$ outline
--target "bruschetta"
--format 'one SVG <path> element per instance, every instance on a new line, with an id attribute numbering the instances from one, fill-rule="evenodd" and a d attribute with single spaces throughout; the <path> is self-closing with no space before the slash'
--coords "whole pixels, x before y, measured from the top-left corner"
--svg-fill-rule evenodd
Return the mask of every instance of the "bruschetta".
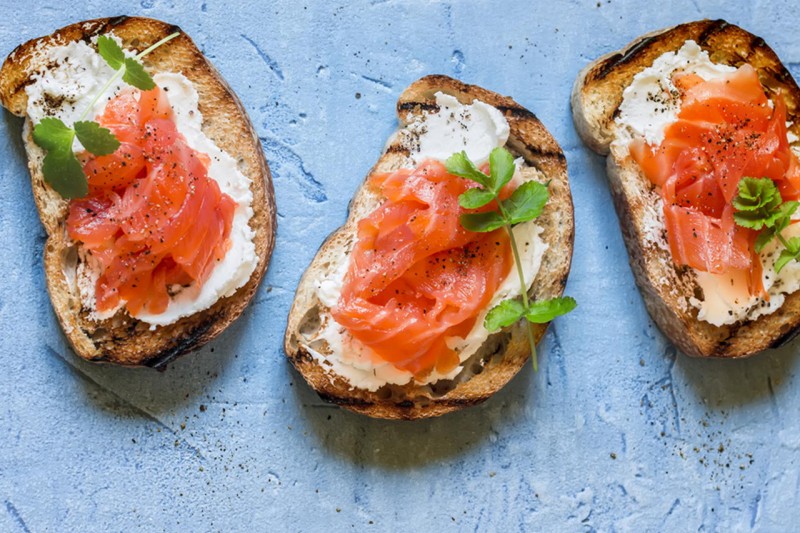
<path id="1" fill-rule="evenodd" d="M 800 173 L 798 165 L 798 86 L 773 50 L 762 39 L 722 20 L 700 20 L 651 33 L 589 64 L 577 77 L 571 99 L 575 126 L 588 146 L 607 157 L 608 177 L 632 269 L 650 315 L 665 334 L 684 354 L 706 357 L 744 357 L 782 344 L 797 334 L 800 318 L 800 264 L 796 260 L 800 247 L 797 201 L 800 196 Z"/>
<path id="2" fill-rule="evenodd" d="M 494 333 L 485 328 L 486 313 L 500 301 L 524 297 L 509 246 L 509 237 L 502 230 L 486 233 L 467 231 L 459 221 L 464 212 L 458 198 L 472 185 L 450 169 L 452 154 L 459 153 L 485 171 L 500 148 L 515 159 L 511 188 L 534 182 L 549 191 L 549 199 L 537 219 L 518 224 L 511 231 L 519 248 L 520 278 L 524 276 L 527 302 L 561 297 L 570 267 L 574 231 L 572 205 L 565 157 L 557 142 L 533 114 L 508 97 L 438 74 L 415 81 L 401 94 L 397 106 L 399 127 L 352 201 L 347 222 L 326 240 L 300 281 L 289 317 L 285 339 L 285 352 L 297 370 L 323 399 L 368 416 L 401 419 L 432 417 L 482 402 L 502 387 L 521 369 L 531 354 L 531 345 L 543 336 L 548 322 L 531 324 L 521 319 Z"/>
<path id="3" fill-rule="evenodd" d="M 47 237 L 43 252 L 46 280 L 55 312 L 75 353 L 86 360 L 159 367 L 213 339 L 241 314 L 256 291 L 268 263 L 274 241 L 275 210 L 270 173 L 259 142 L 244 108 L 224 80 L 181 28 L 157 20 L 135 17 L 116 17 L 76 23 L 19 46 L 7 57 L 0 72 L 0 104 L 24 119 L 23 134 L 34 197 Z"/>

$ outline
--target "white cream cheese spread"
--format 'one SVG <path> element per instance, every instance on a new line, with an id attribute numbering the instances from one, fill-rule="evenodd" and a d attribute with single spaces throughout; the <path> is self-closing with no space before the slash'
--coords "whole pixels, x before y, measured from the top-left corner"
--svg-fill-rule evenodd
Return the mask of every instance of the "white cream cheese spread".
<path id="1" fill-rule="evenodd" d="M 438 110 L 434 112 L 426 112 L 419 116 L 399 132 L 401 142 L 410 148 L 410 160 L 416 165 L 429 158 L 444 161 L 456 152 L 465 151 L 470 159 L 478 164 L 486 161 L 493 148 L 506 145 L 509 134 L 508 122 L 499 110 L 477 99 L 471 104 L 462 104 L 453 96 L 438 92 L 435 96 Z"/>
<path id="2" fill-rule="evenodd" d="M 462 104 L 454 97 L 440 92 L 435 95 L 438 110 L 423 113 L 388 141 L 400 140 L 410 151 L 407 167 L 413 167 L 428 158 L 444 161 L 451 155 L 462 150 L 477 164 L 485 162 L 493 148 L 506 145 L 509 134 L 509 126 L 504 116 L 496 108 L 477 100 L 470 104 Z M 371 349 L 355 339 L 326 312 L 322 312 L 321 326 L 312 336 L 306 337 L 304 346 L 322 367 L 334 372 L 348 381 L 352 387 L 374 391 L 387 384 L 405 385 L 415 378 L 412 373 L 398 369 L 389 363 L 375 364 L 379 358 L 371 353 Z M 504 280 L 495 292 L 489 305 L 477 318 L 475 325 L 465 338 L 451 337 L 447 340 L 448 346 L 457 352 L 462 364 L 481 347 L 490 334 L 483 325 L 486 312 L 503 300 L 519 296 L 522 290 L 515 269 Z M 542 229 L 532 221 L 515 226 L 513 230 L 519 247 L 526 285 L 530 287 L 539 270 L 547 245 L 540 237 Z M 330 309 L 337 304 L 349 263 L 349 254 L 342 253 L 335 268 L 331 268 L 328 275 L 316 281 L 318 299 L 323 306 Z M 421 385 L 456 377 L 463 369 L 462 365 L 445 374 L 440 374 L 435 371 L 417 383 Z M 514 179 L 519 185 L 522 179 L 519 171 L 522 161 L 517 159 L 517 172 Z"/>
<path id="3" fill-rule="evenodd" d="M 171 298 L 167 308 L 163 313 L 149 314 L 143 311 L 135 317 L 154 326 L 171 324 L 182 318 L 209 308 L 221 298 L 231 295 L 249 280 L 258 263 L 254 241 L 255 233 L 248 223 L 253 214 L 250 180 L 238 169 L 236 161 L 202 132 L 203 119 L 198 107 L 198 93 L 190 80 L 180 73 L 161 73 L 154 76 L 155 83 L 167 93 L 177 128 L 192 149 L 208 155 L 210 160 L 208 175 L 218 183 L 222 192 L 229 195 L 237 204 L 232 223 L 229 249 L 202 285 L 194 284 L 178 290 Z M 33 82 L 25 88 L 28 98 L 27 113 L 34 124 L 46 116 L 55 116 L 70 125 L 77 120 L 103 85 L 113 76 L 114 72 L 92 46 L 83 41 L 75 41 L 66 45 L 50 48 L 45 63 L 49 66 L 33 76 Z M 93 310 L 94 319 L 102 319 L 113 315 L 117 309 L 101 313 L 95 311 L 94 283 L 99 276 L 98 265 L 87 254 L 79 253 L 80 260 L 76 272 L 76 281 L 84 306 Z M 121 81 L 112 85 L 87 116 L 94 117 L 102 113 L 106 103 L 126 85 Z M 76 150 L 81 148 L 76 142 Z"/>

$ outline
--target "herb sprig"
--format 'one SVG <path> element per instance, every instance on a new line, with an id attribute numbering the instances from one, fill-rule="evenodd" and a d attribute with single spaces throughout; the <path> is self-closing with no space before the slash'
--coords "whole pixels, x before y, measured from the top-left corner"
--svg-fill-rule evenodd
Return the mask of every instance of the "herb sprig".
<path id="1" fill-rule="evenodd" d="M 735 209 L 734 220 L 739 226 L 760 231 L 755 243 L 755 252 L 760 253 L 764 247 L 776 238 L 784 248 L 774 264 L 776 273 L 780 272 L 790 261 L 800 259 L 800 237 L 783 238 L 782 233 L 790 224 L 792 215 L 796 212 L 800 204 L 796 201 L 783 202 L 780 192 L 774 182 L 768 178 L 761 178 L 743 177 L 738 183 L 738 194 L 733 200 L 733 205 Z"/>
<path id="2" fill-rule="evenodd" d="M 490 232 L 503 227 L 509 236 L 512 252 L 521 289 L 521 299 L 510 299 L 502 301 L 487 313 L 484 325 L 490 333 L 513 324 L 522 318 L 526 318 L 526 328 L 534 370 L 538 369 L 532 323 L 541 324 L 572 311 L 577 305 L 573 297 L 559 297 L 546 300 L 533 301 L 529 298 L 519 251 L 512 227 L 517 224 L 535 219 L 541 214 L 549 197 L 548 186 L 535 181 L 528 181 L 516 188 L 509 198 L 500 200 L 500 190 L 513 179 L 515 168 L 514 158 L 505 148 L 497 147 L 490 154 L 488 175 L 477 168 L 464 151 L 453 155 L 445 162 L 448 173 L 476 182 L 480 187 L 470 188 L 459 196 L 459 204 L 466 209 L 477 209 L 485 206 L 493 201 L 497 201 L 497 210 L 463 214 L 460 218 L 461 225 L 467 230 L 475 232 Z"/>
<path id="3" fill-rule="evenodd" d="M 156 85 L 144 68 L 140 60 L 159 47 L 178 36 L 180 32 L 175 32 L 149 47 L 134 57 L 127 57 L 117 42 L 109 36 L 102 35 L 97 38 L 98 53 L 115 72 L 98 92 L 71 128 L 60 119 L 55 117 L 45 117 L 33 129 L 33 141 L 47 152 L 44 159 L 42 169 L 45 181 L 64 198 L 68 199 L 84 197 L 88 192 L 88 182 L 81 165 L 73 150 L 73 143 L 76 137 L 86 151 L 96 156 L 113 154 L 121 144 L 110 130 L 101 126 L 95 121 L 85 120 L 87 116 L 94 108 L 97 102 L 115 82 L 121 78 L 128 84 L 142 90 L 152 90 Z"/>

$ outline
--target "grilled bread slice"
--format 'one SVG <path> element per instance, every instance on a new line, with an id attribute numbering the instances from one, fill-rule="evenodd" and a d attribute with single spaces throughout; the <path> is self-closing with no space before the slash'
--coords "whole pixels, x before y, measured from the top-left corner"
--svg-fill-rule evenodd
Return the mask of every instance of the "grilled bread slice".
<path id="1" fill-rule="evenodd" d="M 783 98 L 786 102 L 792 133 L 799 134 L 798 109 L 800 89 L 772 49 L 760 38 L 722 20 L 704 20 L 680 25 L 643 36 L 619 51 L 603 56 L 583 69 L 577 77 L 571 99 L 575 127 L 586 144 L 600 154 L 607 155 L 607 174 L 634 275 L 650 315 L 670 340 L 687 355 L 707 357 L 745 357 L 768 348 L 778 347 L 792 338 L 800 328 L 800 292 L 788 296 L 780 310 L 754 320 L 718 327 L 697 319 L 697 310 L 686 301 L 700 292 L 693 269 L 675 266 L 669 251 L 646 240 L 646 220 L 662 216 L 656 207 L 660 195 L 629 155 L 611 151 L 611 144 L 616 135 L 615 119 L 626 88 L 637 73 L 650 66 L 662 54 L 680 49 L 687 40 L 693 40 L 706 50 L 713 62 L 737 67 L 747 62 L 756 69 L 770 99 Z"/>
<path id="2" fill-rule="evenodd" d="M 356 412 L 379 418 L 408 419 L 432 417 L 482 402 L 505 385 L 529 359 L 530 352 L 523 324 L 518 323 L 490 336 L 478 352 L 464 363 L 464 370 L 453 380 L 439 381 L 429 385 L 385 385 L 374 392 L 351 387 L 345 379 L 319 364 L 303 345 L 321 326 L 321 315 L 328 310 L 317 298 L 315 282 L 344 261 L 355 240 L 357 222 L 380 204 L 381 199 L 362 184 L 351 203 L 347 222 L 326 240 L 300 281 L 289 317 L 285 339 L 285 352 L 295 367 L 322 398 Z M 537 223 L 543 228 L 542 239 L 549 245 L 529 294 L 536 299 L 553 298 L 563 293 L 570 267 L 574 234 L 573 207 L 567 175 L 566 160 L 558 144 L 536 117 L 511 99 L 473 85 L 468 85 L 445 76 L 431 75 L 416 81 L 401 94 L 396 106 L 401 129 L 424 111 L 437 108 L 434 94 L 440 91 L 453 96 L 465 105 L 477 99 L 497 108 L 505 115 L 510 127 L 510 136 L 505 147 L 529 165 L 523 172 L 524 178 L 550 182 L 549 189 L 551 197 Z M 409 151 L 397 139 L 393 139 L 371 171 L 370 175 L 398 169 L 408 163 Z M 533 326 L 537 343 L 544 334 L 547 324 Z"/>
<path id="3" fill-rule="evenodd" d="M 204 119 L 202 127 L 204 133 L 237 161 L 240 171 L 251 180 L 254 214 L 251 220 L 258 263 L 248 282 L 230 296 L 219 300 L 209 309 L 181 319 L 173 324 L 151 329 L 150 325 L 132 318 L 124 310 L 103 321 L 92 320 L 82 303 L 75 283 L 64 274 L 76 259 L 74 243 L 66 236 L 65 225 L 68 203 L 45 182 L 41 170 L 44 153 L 32 140 L 32 125 L 27 117 L 24 138 L 35 201 L 47 235 L 44 253 L 46 280 L 53 305 L 65 333 L 75 352 L 83 359 L 129 365 L 162 367 L 176 357 L 198 348 L 219 334 L 241 314 L 256 291 L 268 263 L 273 246 L 276 222 L 274 199 L 270 173 L 259 142 L 244 108 L 228 85 L 187 35 L 182 34 L 146 57 L 143 62 L 150 73 L 181 72 L 192 82 L 199 95 L 199 107 Z M 139 51 L 180 29 L 157 20 L 125 16 L 80 22 L 61 29 L 48 36 L 32 40 L 21 45 L 8 56 L 0 71 L 0 103 L 16 115 L 25 117 L 27 102 L 25 88 L 34 73 L 46 67 L 44 51 L 49 48 L 111 32 L 121 39 L 124 48 Z"/>

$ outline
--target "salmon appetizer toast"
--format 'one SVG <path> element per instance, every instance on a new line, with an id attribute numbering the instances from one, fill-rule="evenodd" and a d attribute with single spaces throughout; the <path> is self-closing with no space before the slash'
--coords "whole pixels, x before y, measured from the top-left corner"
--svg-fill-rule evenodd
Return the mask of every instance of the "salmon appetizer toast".
<path id="1" fill-rule="evenodd" d="M 570 266 L 573 238 L 573 211 L 564 155 L 556 142 L 534 115 L 509 98 L 444 76 L 427 76 L 413 83 L 401 95 L 397 105 L 400 127 L 352 201 L 347 223 L 328 238 L 301 279 L 289 317 L 284 348 L 291 362 L 322 398 L 356 412 L 380 418 L 411 419 L 435 416 L 482 402 L 508 382 L 530 357 L 551 319 L 574 308 L 574 300 L 562 296 Z"/>
<path id="2" fill-rule="evenodd" d="M 48 237 L 44 253 L 46 279 L 54 309 L 75 352 L 86 360 L 158 367 L 214 338 L 240 315 L 255 292 L 268 263 L 274 241 L 275 209 L 270 175 L 260 144 L 238 99 L 186 34 L 176 27 L 152 19 L 121 17 L 80 22 L 21 45 L 9 55 L 0 71 L 0 103 L 10 111 L 24 118 L 23 134 L 36 204 Z"/>
<path id="3" fill-rule="evenodd" d="M 609 180 L 635 277 L 652 318 L 677 347 L 692 356 L 743 357 L 783 344 L 797 333 L 800 322 L 800 214 L 797 210 L 800 197 L 797 106 L 800 90 L 788 71 L 763 40 L 727 22 L 703 20 L 652 33 L 588 65 L 577 78 L 572 97 L 573 118 L 580 135 L 591 148 L 606 156 Z"/>

